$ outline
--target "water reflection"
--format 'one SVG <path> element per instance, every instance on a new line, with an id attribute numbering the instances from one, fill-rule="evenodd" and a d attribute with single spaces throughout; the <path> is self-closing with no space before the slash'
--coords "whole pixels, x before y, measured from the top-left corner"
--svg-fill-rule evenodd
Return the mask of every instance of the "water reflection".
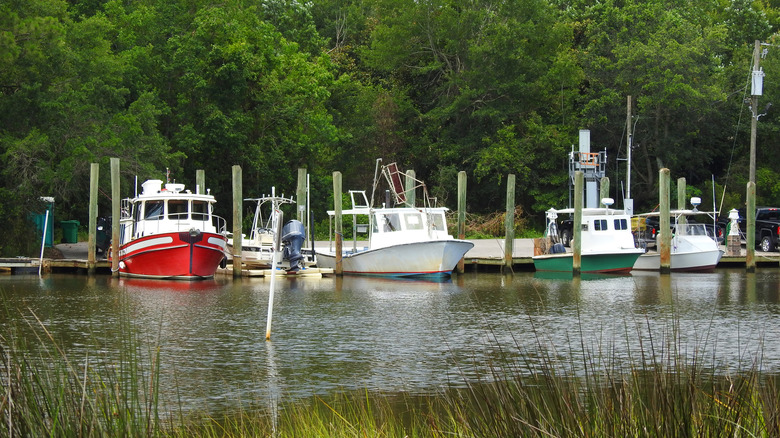
<path id="1" fill-rule="evenodd" d="M 367 389 L 388 392 L 428 393 L 449 385 L 463 385 L 464 379 L 489 378 L 496 367 L 524 372 L 555 364 L 569 373 L 581 373 L 585 363 L 608 363 L 611 367 L 626 368 L 643 355 L 710 362 L 716 373 L 732 373 L 758 363 L 765 371 L 780 372 L 780 350 L 763 341 L 780 338 L 780 270 L 766 269 L 750 275 L 741 270 L 720 270 L 710 273 L 660 275 L 651 271 L 622 276 L 587 276 L 563 279 L 530 273 L 510 275 L 468 273 L 446 281 L 395 280 L 367 277 L 287 278 L 276 283 L 272 342 L 265 341 L 270 279 L 254 278 L 233 279 L 221 278 L 204 282 L 173 282 L 56 275 L 42 278 L 0 277 L 0 295 L 8 311 L 0 313 L 0 328 L 33 338 L 26 325 L 34 313 L 74 359 L 86 356 L 106 361 L 115 360 L 123 348 L 135 348 L 145 357 L 159 346 L 161 361 L 161 391 L 174 405 L 181 401 L 185 409 L 220 409 L 241 401 L 275 409 L 279 400 L 353 389 Z M 123 341 L 130 336 L 137 341 L 130 347 Z"/>

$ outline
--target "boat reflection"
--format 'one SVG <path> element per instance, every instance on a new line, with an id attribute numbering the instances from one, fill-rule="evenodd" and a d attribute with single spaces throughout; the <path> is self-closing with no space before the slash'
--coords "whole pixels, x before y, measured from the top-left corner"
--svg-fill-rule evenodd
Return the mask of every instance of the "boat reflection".
<path id="1" fill-rule="evenodd" d="M 214 279 L 209 279 L 198 281 L 187 281 L 158 279 L 130 278 L 121 277 L 117 280 L 119 288 L 125 288 L 129 290 L 146 291 L 188 292 L 200 292 L 221 289 L 224 282 L 219 282 Z"/>
<path id="2" fill-rule="evenodd" d="M 534 279 L 551 280 L 559 280 L 570 281 L 575 278 L 573 272 L 557 271 L 538 271 L 534 272 Z M 630 273 L 616 273 L 612 274 L 600 273 L 581 273 L 577 278 L 588 281 L 595 280 L 605 280 L 626 277 L 630 277 Z"/>
<path id="3" fill-rule="evenodd" d="M 404 292 L 427 292 L 439 290 L 446 285 L 453 285 L 452 277 L 390 277 L 368 276 L 344 276 L 336 278 L 336 290 L 371 291 Z"/>

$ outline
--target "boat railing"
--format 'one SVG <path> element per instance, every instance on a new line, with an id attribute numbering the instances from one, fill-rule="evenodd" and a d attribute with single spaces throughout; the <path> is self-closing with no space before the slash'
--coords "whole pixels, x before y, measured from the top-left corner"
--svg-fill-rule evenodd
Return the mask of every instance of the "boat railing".
<path id="1" fill-rule="evenodd" d="M 124 198 L 120 200 L 120 220 L 125 219 L 130 219 L 132 214 L 132 200 L 129 198 Z"/>

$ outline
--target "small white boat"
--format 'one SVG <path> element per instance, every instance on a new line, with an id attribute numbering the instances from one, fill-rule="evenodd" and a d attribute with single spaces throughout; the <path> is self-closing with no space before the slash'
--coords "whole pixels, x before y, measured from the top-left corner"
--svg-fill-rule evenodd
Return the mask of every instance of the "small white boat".
<path id="1" fill-rule="evenodd" d="M 304 226 L 299 220 L 289 220 L 281 230 L 275 230 L 273 223 L 273 212 L 281 213 L 281 206 L 287 204 L 296 204 L 295 200 L 281 196 L 276 196 L 272 188 L 272 195 L 246 199 L 244 201 L 256 202 L 256 206 L 249 238 L 242 238 L 241 253 L 242 264 L 248 269 L 269 269 L 272 264 L 275 233 L 279 231 L 282 255 L 277 260 L 276 268 L 289 272 L 310 268 L 316 264 L 316 255 L 313 248 L 307 249 L 302 247 L 306 237 L 306 231 Z M 232 235 L 228 234 L 228 260 L 233 260 L 233 254 Z"/>
<path id="2" fill-rule="evenodd" d="M 712 218 L 718 216 L 713 212 L 702 212 L 695 209 L 691 210 L 671 210 L 670 215 L 673 220 L 671 224 L 673 229 L 673 235 L 671 239 L 670 256 L 670 271 L 707 271 L 715 269 L 723 254 L 713 234 L 718 229 L 714 225 L 710 228 L 706 223 L 689 223 L 687 219 L 699 215 L 706 215 Z M 649 251 L 638 258 L 634 266 L 634 270 L 660 270 L 660 254 L 656 251 Z M 639 215 L 641 217 L 659 216 L 658 212 Z M 692 202 L 696 207 L 701 201 L 697 198 L 693 198 Z M 659 248 L 658 243 L 655 250 Z"/>
<path id="3" fill-rule="evenodd" d="M 626 273 L 631 271 L 637 259 L 644 251 L 635 247 L 633 235 L 630 228 L 630 217 L 622 210 L 615 210 L 608 207 L 602 208 L 583 208 L 581 226 L 581 262 L 580 273 Z M 575 209 L 566 209 L 558 210 L 552 209 L 547 211 L 547 223 L 546 236 L 550 236 L 555 244 L 549 248 L 549 253 L 532 256 L 536 271 L 550 271 L 573 272 L 573 252 L 567 252 L 563 244 L 554 242 L 557 238 L 556 221 L 558 214 L 564 213 L 573 214 Z M 603 198 L 602 203 L 608 206 L 613 203 L 611 198 Z"/>
<path id="4" fill-rule="evenodd" d="M 185 190 L 183 184 L 168 183 L 163 186 L 162 180 L 148 180 L 142 184 L 142 193 L 134 198 L 122 200 L 123 206 L 120 220 L 119 263 L 120 276 L 166 279 L 198 280 L 213 277 L 219 265 L 225 263 L 225 252 L 226 244 L 224 219 L 213 214 L 215 199 L 211 194 L 195 193 Z"/>
<path id="5" fill-rule="evenodd" d="M 350 191 L 352 208 L 341 212 L 345 216 L 353 216 L 353 237 L 362 232 L 367 234 L 367 240 L 344 242 L 342 250 L 342 273 L 349 274 L 387 276 L 449 276 L 463 256 L 475 245 L 470 241 L 456 239 L 448 234 L 445 215 L 447 208 L 430 206 L 424 184 L 420 183 L 424 196 L 425 207 L 391 207 L 373 208 L 369 202 L 364 191 Z M 406 200 L 400 174 L 394 162 L 387 166 L 382 166 L 382 173 L 387 180 L 398 204 L 404 204 Z M 332 235 L 327 249 L 317 248 L 318 267 L 336 269 L 336 251 Z M 335 215 L 335 211 L 328 211 L 331 221 Z M 378 185 L 375 177 L 374 188 Z"/>

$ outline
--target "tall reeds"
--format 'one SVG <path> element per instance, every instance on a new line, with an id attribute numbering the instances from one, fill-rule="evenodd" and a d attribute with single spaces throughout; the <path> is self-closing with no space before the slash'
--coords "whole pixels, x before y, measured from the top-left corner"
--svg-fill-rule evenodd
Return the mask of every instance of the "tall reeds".
<path id="1" fill-rule="evenodd" d="M 98 436 L 153 436 L 159 433 L 161 425 L 158 401 L 159 351 L 143 364 L 132 336 L 128 334 L 117 341 L 125 344 L 120 356 L 112 358 L 86 356 L 77 360 L 66 353 L 41 321 L 33 314 L 34 320 L 28 327 L 34 333 L 35 345 L 29 345 L 27 336 L 17 336 L 20 327 L 12 327 L 0 336 L 1 371 L 2 393 L 0 397 L 0 436 L 18 437 L 47 436 L 89 437 Z"/>
<path id="2" fill-rule="evenodd" d="M 541 333 L 531 333 L 538 345 L 533 358 L 519 353 L 519 344 L 497 346 L 506 355 L 488 368 L 490 373 L 475 376 L 464 369 L 462 384 L 432 395 L 384 394 L 362 391 L 288 402 L 282 400 L 255 402 L 255 406 L 245 406 L 237 399 L 234 409 L 215 416 L 201 412 L 183 414 L 180 406 L 164 406 L 159 395 L 160 368 L 165 355 L 156 345 L 144 350 L 128 329 L 124 331 L 122 354 L 113 358 L 92 356 L 74 358 L 61 348 L 57 340 L 37 318 L 31 318 L 30 328 L 37 334 L 36 345 L 30 345 L 12 330 L 0 336 L 2 367 L 0 403 L 0 436 L 136 437 L 159 436 L 243 437 L 248 436 L 299 437 L 612 437 L 724 436 L 765 437 L 780 436 L 780 395 L 777 375 L 763 372 L 758 361 L 730 375 L 718 374 L 699 354 L 688 358 L 681 350 L 676 326 L 659 337 L 654 332 L 637 352 L 620 352 L 631 360 L 616 360 L 608 348 L 588 352 L 584 338 L 572 340 L 583 351 L 582 363 L 574 366 L 554 351 L 555 347 Z"/>

